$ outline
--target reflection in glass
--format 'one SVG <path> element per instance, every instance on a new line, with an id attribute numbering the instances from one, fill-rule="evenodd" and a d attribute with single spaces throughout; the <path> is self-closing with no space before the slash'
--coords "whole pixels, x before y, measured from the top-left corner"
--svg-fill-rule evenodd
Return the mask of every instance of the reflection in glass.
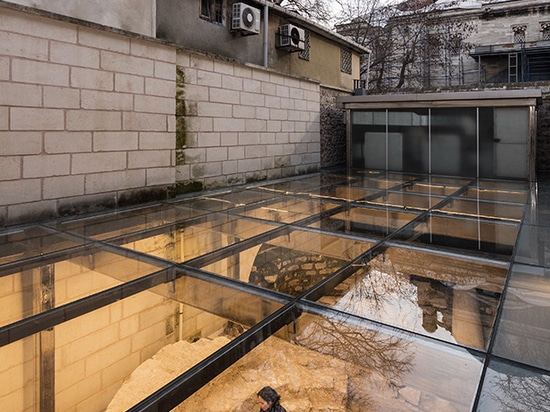
<path id="1" fill-rule="evenodd" d="M 159 231 L 145 232 L 139 236 L 135 236 L 130 239 L 123 239 L 123 246 L 135 250 L 175 262 L 184 262 L 202 255 L 233 244 L 273 229 L 276 227 L 252 220 L 224 214 L 215 213 L 196 219 L 180 222 L 175 225 L 168 226 Z"/>
<path id="2" fill-rule="evenodd" d="M 483 387 L 477 411 L 516 411 L 520 412 L 545 411 L 550 411 L 550 394 L 548 390 L 550 386 L 550 373 L 538 370 L 528 368 L 505 361 L 492 359 L 490 363 L 483 383 Z"/>
<path id="3" fill-rule="evenodd" d="M 294 324 L 284 329 L 264 342 L 189 398 L 174 410 L 180 412 L 208 412 L 227 410 L 221 405 L 232 405 L 231 410 L 255 410 L 255 394 L 267 382 L 278 390 L 282 398 L 281 404 L 290 411 L 328 410 L 345 412 L 350 411 L 430 411 L 443 410 L 468 411 L 475 395 L 476 383 L 470 377 L 479 377 L 481 370 L 481 361 L 479 357 L 459 349 L 434 345 L 406 334 L 380 328 L 351 318 L 333 317 L 327 313 L 326 317 L 306 314 L 298 318 Z"/>
<path id="4" fill-rule="evenodd" d="M 203 270 L 229 277 L 248 283 L 296 296 L 307 290 L 370 248 L 372 243 L 333 236 L 312 231 L 304 231 L 294 230 L 289 233 L 272 239 L 263 243 L 254 245 L 239 253 L 202 267 Z"/>
<path id="5" fill-rule="evenodd" d="M 379 254 L 333 290 L 329 291 L 319 301 L 345 312 L 354 314 L 447 341 L 482 349 L 486 348 L 491 334 L 507 270 L 506 265 L 472 261 L 464 258 L 428 253 L 418 250 L 395 248 L 390 248 Z"/>
<path id="6" fill-rule="evenodd" d="M 512 269 L 506 295 L 503 304 L 503 309 L 495 341 L 493 352 L 498 355 L 507 358 L 516 360 L 537 367 L 550 369 L 550 315 L 550 277 L 547 268 L 515 264 Z"/>

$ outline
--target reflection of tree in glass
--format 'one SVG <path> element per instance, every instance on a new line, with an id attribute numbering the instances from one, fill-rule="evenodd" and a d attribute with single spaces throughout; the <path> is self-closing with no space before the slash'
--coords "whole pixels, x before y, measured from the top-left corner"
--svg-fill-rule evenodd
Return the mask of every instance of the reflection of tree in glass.
<path id="1" fill-rule="evenodd" d="M 491 398 L 499 403 L 499 410 L 506 412 L 529 412 L 533 411 L 542 412 L 550 412 L 550 393 L 547 388 L 550 388 L 550 375 L 534 375 L 530 376 L 504 375 L 505 374 L 496 376 L 491 384 L 493 388 L 498 388 L 499 390 L 491 394 Z"/>
<path id="2" fill-rule="evenodd" d="M 310 349 L 342 359 L 359 366 L 376 370 L 389 380 L 393 379 L 410 370 L 414 355 L 406 351 L 409 342 L 398 336 L 387 335 L 375 330 L 370 330 L 356 325 L 329 319 L 323 319 L 312 323 L 295 339 L 298 343 Z"/>

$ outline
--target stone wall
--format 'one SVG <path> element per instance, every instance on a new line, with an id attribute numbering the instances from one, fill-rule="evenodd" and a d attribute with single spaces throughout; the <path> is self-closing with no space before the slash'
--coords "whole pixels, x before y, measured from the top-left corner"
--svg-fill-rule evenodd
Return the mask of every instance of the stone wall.
<path id="1" fill-rule="evenodd" d="M 256 66 L 247 65 L 196 53 L 178 52 L 177 58 L 178 70 L 177 181 L 184 185 L 188 183 L 200 183 L 203 188 L 212 188 L 295 175 L 317 171 L 320 163 L 320 88 L 317 82 L 288 76 Z"/>
<path id="2" fill-rule="evenodd" d="M 330 167 L 345 164 L 347 160 L 346 151 L 346 127 L 344 122 L 345 110 L 336 108 L 336 97 L 340 95 L 350 95 L 350 93 L 340 90 L 321 87 L 321 109 L 320 113 L 321 129 L 320 140 L 321 138 L 321 167 Z"/>
<path id="3" fill-rule="evenodd" d="M 6 5 L 0 1 L 0 211 L 0 227 L 165 198 L 181 191 L 223 186 L 317 171 L 320 165 L 320 87 L 317 82 L 285 75 L 256 66 L 247 65 L 177 48 L 154 39 L 111 30 L 104 27 Z"/>
<path id="4" fill-rule="evenodd" d="M 542 104 L 537 109 L 537 130 L 536 153 L 536 170 L 538 178 L 547 178 L 550 174 L 550 85 L 542 87 Z"/>

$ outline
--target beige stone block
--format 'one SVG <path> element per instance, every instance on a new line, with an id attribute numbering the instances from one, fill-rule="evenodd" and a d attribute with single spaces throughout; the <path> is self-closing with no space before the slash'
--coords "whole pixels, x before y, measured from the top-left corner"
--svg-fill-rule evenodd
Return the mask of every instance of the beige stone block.
<path id="1" fill-rule="evenodd" d="M 233 175 L 238 173 L 238 160 L 230 160 L 228 161 L 224 161 L 222 165 L 222 174 L 227 176 L 228 175 Z"/>
<path id="2" fill-rule="evenodd" d="M 57 352 L 55 357 L 56 366 L 56 370 L 55 383 L 57 391 L 63 391 L 68 388 L 73 386 L 75 382 L 84 379 L 86 376 L 86 359 L 81 360 L 67 365 L 62 365 L 61 356 L 57 356 Z"/>
<path id="3" fill-rule="evenodd" d="M 69 86 L 69 67 L 64 65 L 36 61 L 17 59 L 12 60 L 12 77 L 13 81 L 27 83 L 45 85 Z"/>
<path id="4" fill-rule="evenodd" d="M 219 103 L 201 102 L 197 102 L 197 111 L 199 116 L 204 117 L 209 117 L 220 118 L 218 117 L 227 118 L 232 118 L 232 108 L 233 108 L 231 104 Z"/>
<path id="5" fill-rule="evenodd" d="M 210 90 L 210 102 L 219 103 L 239 104 L 239 98 L 239 94 L 232 90 L 227 90 L 220 89 L 216 90 Z"/>
<path id="6" fill-rule="evenodd" d="M 0 56 L 0 80 L 9 80 L 10 76 L 10 61 L 8 57 L 9 56 Z"/>
<path id="7" fill-rule="evenodd" d="M 273 75 L 268 71 L 262 70 L 257 68 L 252 70 L 252 75 L 250 78 L 261 81 L 262 82 L 273 82 L 272 78 L 276 78 L 274 79 L 280 78 L 280 76 L 273 74 Z"/>
<path id="8" fill-rule="evenodd" d="M 42 38 L 47 38 L 56 40 L 60 40 L 68 42 L 76 42 L 76 25 L 63 22 L 56 19 L 51 19 L 5 8 L 3 8 L 0 17 L 0 27 L 4 30 L 34 36 L 38 35 Z"/>
<path id="9" fill-rule="evenodd" d="M 50 41 L 50 62 L 65 64 L 72 66 L 95 68 L 99 68 L 99 50 L 92 48 L 63 42 Z"/>
<path id="10" fill-rule="evenodd" d="M 101 110 L 128 111 L 133 109 L 133 96 L 126 93 L 119 93 L 106 91 L 82 90 L 81 93 L 81 104 L 83 109 L 94 110 Z"/>
<path id="11" fill-rule="evenodd" d="M 117 342 L 92 354 L 86 358 L 86 373 L 88 376 L 99 372 L 117 363 L 121 360 L 131 355 L 130 350 L 130 339 L 128 338 Z"/>
<path id="12" fill-rule="evenodd" d="M 23 178 L 28 178 L 43 177 L 69 175 L 70 170 L 70 155 L 66 154 L 57 154 L 51 155 L 25 156 L 23 159 Z"/>
<path id="13" fill-rule="evenodd" d="M 129 54 L 130 50 L 130 38 L 125 36 L 119 35 L 112 33 L 83 26 L 78 26 L 78 40 L 79 44 L 83 45 L 111 51 Z"/>
<path id="14" fill-rule="evenodd" d="M 239 91 L 243 90 L 243 85 L 246 80 L 238 77 L 230 76 L 223 76 L 222 79 L 222 89 L 225 90 L 232 90 Z"/>
<path id="15" fill-rule="evenodd" d="M 163 97 L 151 96 L 137 95 L 134 97 L 135 111 L 139 112 L 152 113 L 158 113 L 170 115 L 175 115 L 176 109 L 176 103 L 174 97 Z"/>
<path id="16" fill-rule="evenodd" d="M 12 108 L 10 111 L 10 126 L 12 130 L 64 130 L 64 114 L 62 110 L 53 109 L 29 108 Z"/>
<path id="17" fill-rule="evenodd" d="M 153 77 L 154 75 L 154 64 L 153 60 L 129 55 L 123 55 L 119 53 L 115 53 L 108 51 L 101 51 L 101 68 L 108 71 L 139 75 Z"/>
<path id="18" fill-rule="evenodd" d="M 184 91 L 184 96 L 186 101 L 208 101 L 210 89 L 206 86 L 192 85 L 186 85 Z"/>
<path id="19" fill-rule="evenodd" d="M 114 74 L 110 72 L 83 68 L 77 68 L 73 67 L 71 70 L 70 82 L 72 87 L 81 89 L 104 90 L 109 91 L 114 89 Z"/>
<path id="20" fill-rule="evenodd" d="M 263 132 L 267 130 L 267 121 L 265 120 L 250 119 L 246 119 L 245 124 L 245 128 L 246 132 Z"/>
<path id="21" fill-rule="evenodd" d="M 196 80 L 198 85 L 200 85 L 217 88 L 221 88 L 222 82 L 222 75 L 212 72 L 198 70 L 197 72 L 197 76 Z"/>
<path id="22" fill-rule="evenodd" d="M 3 131 L 7 131 L 9 127 L 9 111 L 8 107 L 0 107 L 0 131 L 5 130 Z"/>
<path id="23" fill-rule="evenodd" d="M 61 108 L 76 109 L 80 107 L 80 91 L 76 89 L 70 88 L 61 87 L 45 86 L 43 90 L 44 107 L 49 108 Z"/>
<path id="24" fill-rule="evenodd" d="M 47 61 L 48 57 L 48 41 L 45 39 L 1 31 L 0 32 L 0 55 L 10 56 L 38 60 L 43 61 Z"/>
<path id="25" fill-rule="evenodd" d="M 38 107 L 42 105 L 42 90 L 40 86 L 36 85 L 16 83 L 0 82 L 0 105 L 12 106 Z"/>
<path id="26" fill-rule="evenodd" d="M 261 82 L 257 80 L 245 79 L 243 83 L 243 91 L 250 93 L 262 93 L 262 82 Z"/>
<path id="27" fill-rule="evenodd" d="M 272 96 L 265 96 L 265 107 L 271 109 L 280 109 L 282 106 L 281 99 L 280 97 Z"/>
<path id="28" fill-rule="evenodd" d="M 191 54 L 190 57 L 190 62 L 189 67 L 192 67 L 200 70 L 207 71 L 213 71 L 214 69 L 214 59 L 209 57 L 204 56 L 199 54 Z"/>
<path id="29" fill-rule="evenodd" d="M 260 143 L 260 136 L 258 133 L 252 132 L 245 132 L 247 133 L 242 132 L 244 133 L 239 133 L 239 145 L 245 146 L 249 145 L 258 144 Z"/>
<path id="30" fill-rule="evenodd" d="M 52 178 L 45 178 L 43 184 L 43 195 L 44 199 L 55 199 L 67 197 L 79 196 L 84 194 L 85 175 L 80 175 L 78 176 L 63 176 Z"/>
<path id="31" fill-rule="evenodd" d="M 154 72 L 155 78 L 167 80 L 171 81 L 175 81 L 176 77 L 176 67 L 175 63 L 171 62 L 169 63 L 161 61 L 155 61 L 154 66 Z"/>
<path id="32" fill-rule="evenodd" d="M 176 95 L 176 91 L 175 70 L 174 72 L 173 80 L 168 80 L 153 78 L 147 78 L 145 81 L 145 93 L 152 96 L 157 96 L 166 97 L 174 99 Z"/>
<path id="33" fill-rule="evenodd" d="M 139 312 L 138 312 L 130 316 L 124 318 L 120 320 L 119 325 L 119 335 L 121 339 L 126 338 L 131 336 L 139 331 Z M 122 309 L 122 305 L 118 305 Z"/>
<path id="34" fill-rule="evenodd" d="M 165 167 L 171 165 L 171 150 L 149 150 L 145 151 L 141 150 L 128 153 L 128 168 L 133 169 L 141 168 L 145 169 L 149 167 Z"/>
<path id="35" fill-rule="evenodd" d="M 158 323 L 158 322 L 148 328 L 142 329 L 131 337 L 131 348 L 132 352 L 142 352 L 141 359 L 143 360 L 147 359 L 155 353 L 162 344 L 159 344 L 159 340 L 163 339 L 165 334 L 165 326 L 164 322 Z M 157 350 L 151 349 L 150 348 L 147 352 L 147 348 L 152 344 L 156 344 Z"/>
<path id="36" fill-rule="evenodd" d="M 185 150 L 185 159 L 187 164 L 191 164 L 195 163 L 196 164 L 205 162 L 206 158 L 206 149 L 202 148 L 197 149 L 191 148 Z"/>
<path id="37" fill-rule="evenodd" d="M 252 158 L 265 157 L 267 152 L 266 147 L 265 145 L 250 145 L 245 147 L 245 158 L 249 159 Z"/>
<path id="38" fill-rule="evenodd" d="M 130 112 L 124 112 L 123 115 L 123 126 L 125 130 L 148 131 L 167 131 L 167 116 L 162 114 L 153 114 Z"/>
<path id="39" fill-rule="evenodd" d="M 44 147 L 46 153 L 73 153 L 90 152 L 92 149 L 92 133 L 88 132 L 70 132 L 60 131 L 58 132 L 48 132 L 44 134 Z"/>
<path id="40" fill-rule="evenodd" d="M 213 118 L 213 131 L 224 132 L 228 131 L 235 132 L 245 131 L 245 119 L 218 118 Z"/>
<path id="41" fill-rule="evenodd" d="M 261 169 L 261 160 L 257 158 L 253 159 L 243 159 L 238 161 L 238 171 L 239 173 L 243 173 L 257 171 Z"/>
<path id="42" fill-rule="evenodd" d="M 26 179 L 24 180 L 0 181 L 0 193 L 3 193 L 0 197 L 0 205 L 13 205 L 28 202 L 32 202 L 40 200 L 41 196 L 41 183 L 40 179 Z"/>
<path id="43" fill-rule="evenodd" d="M 70 110 L 66 112 L 66 126 L 67 130 L 72 131 L 117 130 L 121 130 L 122 124 L 122 117 L 120 113 L 111 111 L 78 110 Z"/>
<path id="44" fill-rule="evenodd" d="M 228 150 L 228 159 L 231 160 L 235 160 L 242 159 L 246 158 L 244 153 L 245 147 L 243 146 L 235 146 L 233 147 L 229 147 Z"/>
<path id="45" fill-rule="evenodd" d="M 212 118 L 196 117 L 188 118 L 186 124 L 188 133 L 197 132 L 210 132 L 214 130 L 214 123 Z"/>
<path id="46" fill-rule="evenodd" d="M 86 193 L 88 194 L 101 193 L 132 188 L 140 188 L 145 186 L 145 170 L 141 169 L 139 170 L 123 171 L 88 175 L 86 182 Z"/>
<path id="47" fill-rule="evenodd" d="M 256 119 L 256 109 L 250 106 L 247 106 L 233 105 L 233 118 L 235 118 Z"/>
<path id="48" fill-rule="evenodd" d="M 104 172 L 123 170 L 125 169 L 127 165 L 125 152 L 102 152 L 98 153 L 82 153 L 74 154 L 72 160 L 72 167 L 71 174 L 80 174 Z"/>
<path id="49" fill-rule="evenodd" d="M 239 134 L 234 132 L 222 132 L 224 133 L 220 133 L 220 146 L 234 146 L 238 145 L 238 138 Z"/>
<path id="50" fill-rule="evenodd" d="M 125 151 L 137 150 L 139 137 L 137 132 L 127 132 L 122 131 L 118 132 L 95 132 L 93 135 L 93 150 L 96 152 Z"/>
<path id="51" fill-rule="evenodd" d="M 145 78 L 141 76 L 132 75 L 119 73 L 114 73 L 114 90 L 118 92 L 129 93 L 143 94 L 145 91 Z"/>
<path id="52" fill-rule="evenodd" d="M 242 92 L 241 94 L 240 92 L 240 101 L 242 105 L 255 106 L 262 106 L 262 108 L 265 104 L 265 96 L 261 94 L 251 93 Z"/>
<path id="53" fill-rule="evenodd" d="M 139 134 L 139 149 L 145 150 L 156 149 L 175 149 L 176 145 L 176 137 L 175 133 L 169 132 L 143 132 Z"/>
<path id="54" fill-rule="evenodd" d="M 92 397 L 101 390 L 101 377 L 99 373 L 82 380 L 73 382 L 72 386 L 63 391 L 56 392 L 56 410 L 65 411 L 75 410 L 75 406 L 80 400 Z"/>
<path id="55" fill-rule="evenodd" d="M 176 170 L 172 167 L 165 167 L 163 168 L 147 168 L 146 173 L 146 185 L 149 186 L 172 185 L 176 182 Z"/>
<path id="56" fill-rule="evenodd" d="M 176 49 L 173 47 L 143 40 L 139 39 L 131 39 L 130 44 L 130 53 L 133 55 L 146 58 L 165 62 L 174 63 L 176 62 Z"/>
<path id="57" fill-rule="evenodd" d="M 261 83 L 261 93 L 267 96 L 276 96 L 277 90 L 277 85 L 273 83 L 267 83 L 263 82 L 265 83 Z"/>
<path id="58" fill-rule="evenodd" d="M 198 165 L 193 165 L 191 171 L 193 178 L 202 178 L 216 176 L 221 176 L 222 165 L 220 161 L 215 163 L 206 163 Z"/>
<path id="59" fill-rule="evenodd" d="M 206 149 L 206 160 L 207 162 L 211 162 L 224 161 L 228 159 L 228 148 L 226 147 L 212 147 Z"/>

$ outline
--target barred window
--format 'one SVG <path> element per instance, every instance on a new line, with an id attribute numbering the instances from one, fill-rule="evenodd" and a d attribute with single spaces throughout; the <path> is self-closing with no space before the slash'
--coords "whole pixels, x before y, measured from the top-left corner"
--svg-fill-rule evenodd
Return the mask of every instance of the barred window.
<path id="1" fill-rule="evenodd" d="M 223 24 L 223 0 L 201 0 L 201 8 L 200 13 L 202 18 L 218 24 Z"/>
<path id="2" fill-rule="evenodd" d="M 526 39 L 526 29 L 527 29 L 526 25 L 516 25 L 518 26 L 513 26 L 512 28 L 514 35 L 514 43 L 525 43 Z"/>
<path id="3" fill-rule="evenodd" d="M 345 49 L 341 49 L 341 72 L 349 74 L 352 74 L 352 55 L 351 51 Z"/>
<path id="4" fill-rule="evenodd" d="M 541 39 L 544 40 L 550 40 L 550 22 L 545 22 L 541 23 Z"/>
<path id="5" fill-rule="evenodd" d="M 298 55 L 301 59 L 309 61 L 310 59 L 310 36 L 308 31 L 305 31 L 304 36 L 304 50 L 300 51 Z"/>

